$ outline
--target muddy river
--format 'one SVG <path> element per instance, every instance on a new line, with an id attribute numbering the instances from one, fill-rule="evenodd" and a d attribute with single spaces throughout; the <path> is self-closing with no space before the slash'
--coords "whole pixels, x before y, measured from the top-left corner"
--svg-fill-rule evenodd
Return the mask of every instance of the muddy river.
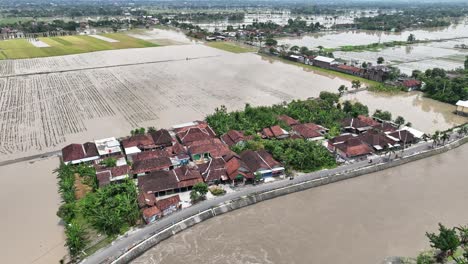
<path id="1" fill-rule="evenodd" d="M 386 256 L 416 256 L 419 251 L 430 248 L 424 232 L 436 230 L 438 221 L 450 226 L 468 224 L 468 211 L 466 207 L 468 200 L 468 177 L 465 164 L 468 153 L 468 144 L 453 151 L 402 166 L 274 199 L 208 220 L 163 242 L 150 250 L 132 263 L 136 264 L 159 263 L 183 264 L 189 260 L 196 263 L 228 263 L 232 264 L 263 263 L 332 263 L 380 263 Z"/>

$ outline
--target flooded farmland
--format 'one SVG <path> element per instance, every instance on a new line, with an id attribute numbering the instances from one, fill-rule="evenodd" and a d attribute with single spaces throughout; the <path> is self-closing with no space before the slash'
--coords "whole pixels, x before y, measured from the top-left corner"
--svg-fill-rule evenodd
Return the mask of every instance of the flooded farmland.
<path id="1" fill-rule="evenodd" d="M 468 154 L 468 146 L 466 145 L 447 153 L 379 172 L 273 199 L 217 217 L 210 219 L 168 239 L 148 251 L 131 263 L 138 264 L 163 263 L 179 264 L 186 263 L 189 255 L 191 262 L 240 264 L 257 263 L 321 263 L 325 264 L 354 263 L 373 264 L 380 263 L 388 256 L 416 256 L 419 251 L 430 248 L 424 232 L 434 232 L 437 228 L 437 223 L 441 222 L 448 226 L 467 225 L 468 213 L 466 207 L 468 178 L 466 174 L 466 158 Z"/>
<path id="2" fill-rule="evenodd" d="M 317 97 L 321 91 L 335 91 L 341 84 L 350 85 L 348 80 L 306 72 L 295 66 L 279 62 L 271 63 L 254 54 L 234 54 L 200 45 L 179 45 L 165 47 L 111 51 L 56 57 L 8 61 L 0 61 L 0 161 L 59 149 L 72 142 L 83 142 L 104 137 L 127 135 L 134 127 L 169 127 L 175 124 L 203 118 L 220 105 L 226 105 L 228 109 L 240 109 L 247 103 L 269 105 L 299 98 Z"/>

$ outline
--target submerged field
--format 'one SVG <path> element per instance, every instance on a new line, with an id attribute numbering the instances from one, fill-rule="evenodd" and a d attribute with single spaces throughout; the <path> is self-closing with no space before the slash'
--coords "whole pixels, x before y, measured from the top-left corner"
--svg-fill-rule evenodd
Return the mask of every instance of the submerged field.
<path id="1" fill-rule="evenodd" d="M 156 47 L 156 44 L 140 39 L 123 34 L 114 33 L 100 35 L 116 41 L 118 42 L 110 42 L 89 36 L 82 35 L 55 37 L 42 37 L 38 39 L 50 47 L 37 47 L 28 40 L 26 39 L 13 39 L 0 41 L 0 59 L 17 59 L 45 57 L 83 53 L 96 51 L 131 48 Z"/>

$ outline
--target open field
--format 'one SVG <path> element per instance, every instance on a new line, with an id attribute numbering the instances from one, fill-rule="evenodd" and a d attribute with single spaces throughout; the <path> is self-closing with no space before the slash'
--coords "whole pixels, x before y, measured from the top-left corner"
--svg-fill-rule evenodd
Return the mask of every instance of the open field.
<path id="1" fill-rule="evenodd" d="M 84 36 L 78 35 L 74 36 L 52 37 L 42 37 L 38 39 L 51 47 L 36 47 L 26 39 L 13 39 L 0 41 L 0 59 L 18 59 L 56 56 L 83 53 L 97 51 L 118 49 L 135 48 L 152 47 L 157 46 L 156 44 L 129 36 L 124 34 L 114 33 L 102 34 L 102 36 L 116 40 L 120 42 L 109 42 L 89 36 Z"/>
<path id="2" fill-rule="evenodd" d="M 258 49 L 242 46 L 241 46 L 235 43 L 227 42 L 221 42 L 217 41 L 215 42 L 208 42 L 207 45 L 211 47 L 223 50 L 234 53 L 240 53 L 253 52 L 257 50 Z"/>
<path id="3" fill-rule="evenodd" d="M 203 118 L 217 107 L 224 104 L 230 109 L 239 109 L 246 103 L 269 105 L 299 98 L 317 97 L 322 90 L 335 91 L 340 84 L 350 85 L 349 81 L 304 71 L 300 68 L 278 62 L 272 64 L 253 54 L 233 54 L 201 45 L 178 45 L 173 46 L 143 49 L 132 49 L 56 57 L 19 60 L 8 60 L 0 61 L 0 160 L 10 159 L 59 149 L 72 142 L 82 142 L 103 137 L 127 135 L 131 129 L 142 126 L 169 127 L 175 124 Z M 125 67 L 121 64 L 132 64 Z"/>

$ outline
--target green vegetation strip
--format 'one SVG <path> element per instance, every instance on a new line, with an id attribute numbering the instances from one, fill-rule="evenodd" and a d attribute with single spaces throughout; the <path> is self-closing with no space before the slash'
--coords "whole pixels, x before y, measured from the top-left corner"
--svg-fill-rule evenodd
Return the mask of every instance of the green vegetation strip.
<path id="1" fill-rule="evenodd" d="M 119 49 L 153 47 L 159 46 L 153 43 L 131 37 L 127 35 L 118 33 L 114 33 L 110 34 L 103 34 L 103 36 L 114 39 L 120 42 L 108 42 L 89 36 L 73 35 L 75 36 L 49 37 L 42 37 L 38 39 L 51 46 L 40 48 L 33 45 L 25 39 L 16 39 L 0 41 L 0 49 L 2 52 L 0 59 L 17 59 L 45 57 L 84 53 L 98 51 Z"/>
<path id="2" fill-rule="evenodd" d="M 206 45 L 211 47 L 234 53 L 240 53 L 253 52 L 257 50 L 253 48 L 250 48 L 238 45 L 238 44 L 230 42 L 208 42 Z"/>

